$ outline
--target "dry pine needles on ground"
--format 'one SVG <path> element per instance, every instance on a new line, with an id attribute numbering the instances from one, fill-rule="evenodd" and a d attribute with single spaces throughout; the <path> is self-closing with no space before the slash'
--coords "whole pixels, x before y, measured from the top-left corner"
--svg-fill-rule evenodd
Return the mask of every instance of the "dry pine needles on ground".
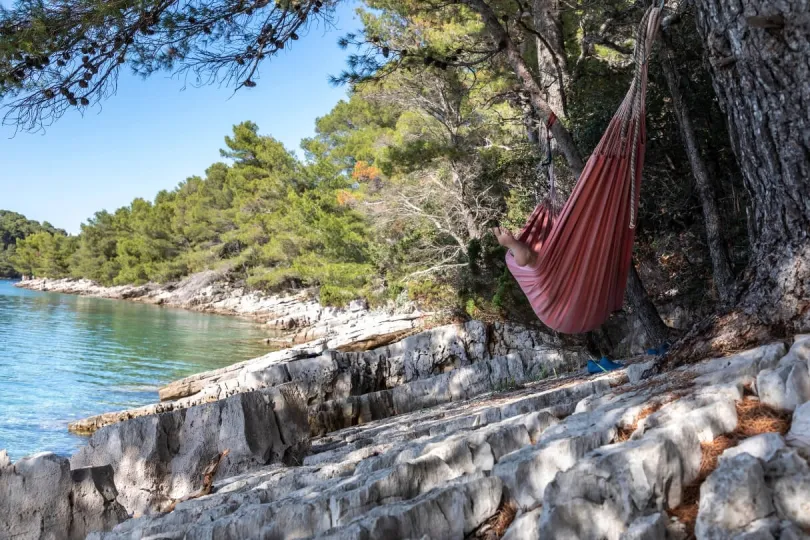
<path id="1" fill-rule="evenodd" d="M 670 515 L 678 518 L 685 526 L 689 539 L 694 538 L 694 530 L 699 508 L 700 487 L 705 480 L 717 467 L 719 458 L 726 449 L 736 446 L 743 440 L 758 435 L 766 433 L 779 433 L 784 436 L 790 428 L 791 414 L 775 410 L 763 404 L 756 398 L 747 397 L 736 404 L 738 419 L 738 425 L 733 432 L 719 436 L 710 442 L 701 444 L 702 454 L 701 465 L 698 478 L 688 486 L 684 488 L 681 505 L 670 511 Z"/>
<path id="2" fill-rule="evenodd" d="M 501 538 L 514 520 L 517 514 L 518 506 L 512 499 L 501 504 L 497 512 L 474 531 L 467 538 L 471 540 L 496 540 Z"/>

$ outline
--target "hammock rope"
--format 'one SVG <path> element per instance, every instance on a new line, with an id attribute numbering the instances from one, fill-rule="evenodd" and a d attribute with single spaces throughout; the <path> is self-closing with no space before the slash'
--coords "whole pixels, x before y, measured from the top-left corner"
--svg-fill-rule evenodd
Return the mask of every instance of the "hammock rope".
<path id="1" fill-rule="evenodd" d="M 622 307 L 634 241 L 641 174 L 646 144 L 645 105 L 648 60 L 661 20 L 663 10 L 659 7 L 650 7 L 639 24 L 634 54 L 635 68 L 633 80 L 624 99 L 587 163 L 570 197 L 561 208 L 556 200 L 557 194 L 552 163 L 549 163 L 549 194 L 535 209 L 517 238 L 537 254 L 533 266 L 519 267 L 510 252 L 506 258 L 507 266 L 528 298 L 537 316 L 550 328 L 565 333 L 578 333 L 592 330 L 601 325 L 612 312 Z M 556 119 L 553 115 L 547 125 L 547 133 Z"/>

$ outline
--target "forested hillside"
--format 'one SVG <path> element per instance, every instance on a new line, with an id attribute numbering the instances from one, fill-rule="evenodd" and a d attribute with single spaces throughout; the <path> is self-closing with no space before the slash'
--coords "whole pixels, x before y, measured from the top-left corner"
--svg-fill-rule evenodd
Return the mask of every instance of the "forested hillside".
<path id="1" fill-rule="evenodd" d="M 41 223 L 28 219 L 22 214 L 6 210 L 0 210 L 0 278 L 11 278 L 19 276 L 12 263 L 15 253 L 17 241 L 40 234 L 49 239 L 66 235 L 65 231 L 55 228 L 48 222 Z"/>
<path id="2" fill-rule="evenodd" d="M 566 196 L 627 90 L 636 61 L 649 63 L 646 155 L 634 259 L 648 291 L 658 301 L 694 314 L 739 304 L 768 314 L 753 322 L 802 327 L 808 314 L 801 282 L 807 271 L 808 240 L 798 232 L 807 221 L 807 117 L 799 105 L 808 81 L 792 81 L 790 73 L 803 73 L 808 61 L 806 18 L 770 17 L 768 13 L 793 9 L 756 0 L 742 17 L 723 0 L 693 4 L 667 3 L 659 37 L 650 58 L 633 58 L 637 27 L 646 6 L 622 1 L 572 2 L 475 0 L 446 3 L 399 0 L 366 0 L 362 12 L 363 31 L 339 38 L 347 53 L 347 69 L 332 78 L 349 90 L 348 98 L 317 122 L 315 138 L 303 142 L 304 158 L 299 160 L 249 122 L 237 126 L 225 144 L 226 163 L 212 165 L 204 178 L 189 178 L 175 189 L 88 220 L 78 238 L 21 241 L 14 260 L 18 270 L 41 275 L 74 275 L 111 283 L 171 280 L 205 268 L 224 268 L 253 287 L 269 290 L 316 285 L 327 302 L 341 302 L 358 295 L 374 300 L 401 293 L 480 315 L 510 316 L 524 304 L 503 264 L 503 252 L 486 229 L 497 222 L 518 229 L 534 205 L 547 195 L 546 140 L 551 140 L 555 166 Z M 127 63 L 144 76 L 165 69 L 227 83 L 245 91 L 261 83 L 259 65 L 321 23 L 330 25 L 335 1 L 124 3 L 115 13 L 98 7 L 74 16 L 73 11 L 41 10 L 27 0 L 3 15 L 6 36 L 0 65 L 8 121 L 33 130 L 74 106 L 82 109 L 111 96 L 120 64 Z M 646 322 L 657 318 L 645 299 L 644 287 L 631 271 L 627 297 Z M 766 68 L 774 61 L 785 64 L 777 74 Z M 648 326 L 649 334 L 663 337 L 665 329 Z M 747 47 L 745 59 L 729 43 Z"/>

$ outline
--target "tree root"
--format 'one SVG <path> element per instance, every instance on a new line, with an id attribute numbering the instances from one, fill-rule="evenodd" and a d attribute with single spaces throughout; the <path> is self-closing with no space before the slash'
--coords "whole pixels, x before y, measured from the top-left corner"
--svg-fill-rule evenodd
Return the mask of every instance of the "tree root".
<path id="1" fill-rule="evenodd" d="M 731 311 L 714 315 L 696 324 L 685 336 L 675 343 L 659 367 L 663 370 L 668 370 L 708 358 L 731 354 L 786 337 L 785 329 L 766 324 L 755 317 L 740 310 Z"/>
<path id="2" fill-rule="evenodd" d="M 171 500 L 163 512 L 169 513 L 173 511 L 178 503 L 193 499 L 202 497 L 211 493 L 213 489 L 214 478 L 221 462 L 229 453 L 229 448 L 218 454 L 206 467 L 203 472 L 203 486 L 198 492 L 176 499 Z"/>

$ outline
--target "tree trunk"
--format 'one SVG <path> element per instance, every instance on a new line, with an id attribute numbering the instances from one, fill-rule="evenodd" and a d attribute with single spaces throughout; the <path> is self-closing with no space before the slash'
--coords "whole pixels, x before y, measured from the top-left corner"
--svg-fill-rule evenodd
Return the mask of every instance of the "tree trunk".
<path id="1" fill-rule="evenodd" d="M 534 27 L 543 38 L 536 37 L 539 83 L 545 91 L 545 99 L 551 107 L 562 118 L 567 117 L 567 106 L 566 91 L 569 75 L 564 45 L 562 22 L 556 0 L 535 0 L 533 5 Z"/>
<path id="2" fill-rule="evenodd" d="M 810 101 L 810 14 L 805 0 L 698 0 L 696 4 L 697 26 L 705 45 L 714 87 L 722 107 L 727 116 L 732 145 L 748 188 L 752 196 L 752 223 L 755 234 L 751 257 L 748 289 L 739 306 L 745 313 L 780 332 L 796 332 L 810 329 Z"/>
<path id="3" fill-rule="evenodd" d="M 558 111 L 554 111 L 545 99 L 543 90 L 533 75 L 516 44 L 509 35 L 495 12 L 485 0 L 462 0 L 462 2 L 480 15 L 488 31 L 494 40 L 503 51 L 509 64 L 525 89 L 529 94 L 532 105 L 545 123 L 553 116 L 559 116 Z M 584 163 L 571 135 L 561 122 L 554 122 L 551 130 L 559 149 L 566 159 L 574 175 L 578 177 L 584 168 Z"/>
<path id="4" fill-rule="evenodd" d="M 639 317 L 649 341 L 653 345 L 658 346 L 667 341 L 669 337 L 669 329 L 662 320 L 656 308 L 650 299 L 637 271 L 634 264 L 631 264 L 627 282 L 627 299 L 635 314 Z"/>
<path id="5" fill-rule="evenodd" d="M 681 135 L 697 187 L 701 203 L 708 246 L 713 268 L 713 278 L 722 305 L 730 305 L 735 299 L 735 281 L 725 241 L 721 232 L 721 222 L 707 168 L 700 153 L 691 118 L 680 89 L 680 77 L 675 67 L 673 55 L 665 34 L 661 41 L 661 49 L 663 54 L 662 69 L 668 85 L 676 118 L 680 127 Z"/>

